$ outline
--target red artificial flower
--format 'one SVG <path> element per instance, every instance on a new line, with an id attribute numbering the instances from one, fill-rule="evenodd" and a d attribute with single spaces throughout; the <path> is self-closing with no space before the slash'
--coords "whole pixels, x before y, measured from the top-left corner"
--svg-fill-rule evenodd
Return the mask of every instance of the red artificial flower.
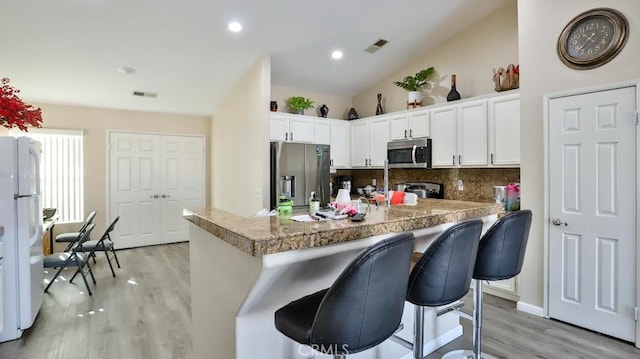
<path id="1" fill-rule="evenodd" d="M 0 124 L 5 127 L 10 129 L 16 127 L 23 131 L 28 131 L 27 125 L 35 127 L 42 127 L 42 118 L 41 109 L 25 103 L 16 95 L 21 91 L 9 85 L 10 80 L 7 78 L 2 78 L 0 90 Z"/>

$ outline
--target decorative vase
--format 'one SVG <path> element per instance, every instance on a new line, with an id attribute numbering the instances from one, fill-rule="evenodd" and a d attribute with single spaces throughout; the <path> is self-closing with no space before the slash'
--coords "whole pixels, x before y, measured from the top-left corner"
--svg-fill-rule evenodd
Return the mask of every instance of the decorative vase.
<path id="1" fill-rule="evenodd" d="M 422 95 L 420 91 L 411 91 L 409 92 L 408 93 L 408 101 L 410 104 L 413 103 L 418 103 L 422 101 Z"/>
<path id="2" fill-rule="evenodd" d="M 270 101 L 270 111 L 273 112 L 277 112 L 278 108 L 278 106 L 277 101 Z"/>
<path id="3" fill-rule="evenodd" d="M 326 118 L 328 114 L 329 108 L 325 105 L 327 104 L 323 104 L 319 109 L 320 113 L 323 118 Z"/>
<path id="4" fill-rule="evenodd" d="M 377 94 L 377 99 L 378 101 L 376 111 L 376 115 L 379 115 L 384 114 L 384 113 L 381 102 L 382 96 L 382 94 L 380 93 Z"/>
<path id="5" fill-rule="evenodd" d="M 347 115 L 347 120 L 354 120 L 359 118 L 359 117 L 355 109 L 355 108 L 352 107 L 349 111 Z"/>
<path id="6" fill-rule="evenodd" d="M 304 109 L 296 109 L 295 112 L 296 114 L 300 115 L 304 115 Z"/>
<path id="7" fill-rule="evenodd" d="M 451 89 L 448 95 L 447 96 L 447 101 L 452 101 L 459 100 L 461 97 L 459 93 L 456 89 L 456 75 L 452 73 L 451 78 Z"/>

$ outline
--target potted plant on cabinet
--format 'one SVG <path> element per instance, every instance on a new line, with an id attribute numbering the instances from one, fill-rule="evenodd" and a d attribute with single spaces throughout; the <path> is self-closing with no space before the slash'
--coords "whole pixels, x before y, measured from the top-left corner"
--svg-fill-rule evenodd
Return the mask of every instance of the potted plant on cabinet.
<path id="1" fill-rule="evenodd" d="M 435 73 L 434 67 L 429 67 L 418 72 L 413 76 L 410 75 L 405 77 L 402 81 L 397 81 L 393 82 L 393 84 L 407 91 L 408 91 L 408 103 L 420 103 L 422 100 L 422 93 L 419 91 L 424 88 L 424 86 L 428 84 Z"/>
<path id="2" fill-rule="evenodd" d="M 289 102 L 289 106 L 291 110 L 298 114 L 304 114 L 304 110 L 313 108 L 315 103 L 311 100 L 302 96 L 294 96 L 290 98 Z"/>

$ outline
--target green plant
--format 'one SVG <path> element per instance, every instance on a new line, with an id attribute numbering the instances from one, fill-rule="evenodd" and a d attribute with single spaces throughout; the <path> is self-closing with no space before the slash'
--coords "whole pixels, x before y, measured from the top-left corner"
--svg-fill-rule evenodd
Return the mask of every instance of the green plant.
<path id="1" fill-rule="evenodd" d="M 402 81 L 397 81 L 393 82 L 393 84 L 402 88 L 407 91 L 418 91 L 426 85 L 435 73 L 434 67 L 430 67 L 416 73 L 414 77 L 410 75 L 405 77 Z"/>
<path id="2" fill-rule="evenodd" d="M 294 96 L 290 98 L 289 103 L 290 108 L 294 111 L 304 110 L 313 108 L 315 103 L 311 100 L 307 98 L 300 96 Z"/>

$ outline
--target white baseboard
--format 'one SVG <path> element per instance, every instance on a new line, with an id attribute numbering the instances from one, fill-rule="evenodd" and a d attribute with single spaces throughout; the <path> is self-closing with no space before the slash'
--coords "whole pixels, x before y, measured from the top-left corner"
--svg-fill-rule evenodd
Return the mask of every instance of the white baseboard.
<path id="1" fill-rule="evenodd" d="M 524 302 L 522 301 L 518 301 L 517 304 L 517 310 L 531 314 L 540 317 L 544 317 L 544 311 L 542 307 L 535 306 Z"/>

